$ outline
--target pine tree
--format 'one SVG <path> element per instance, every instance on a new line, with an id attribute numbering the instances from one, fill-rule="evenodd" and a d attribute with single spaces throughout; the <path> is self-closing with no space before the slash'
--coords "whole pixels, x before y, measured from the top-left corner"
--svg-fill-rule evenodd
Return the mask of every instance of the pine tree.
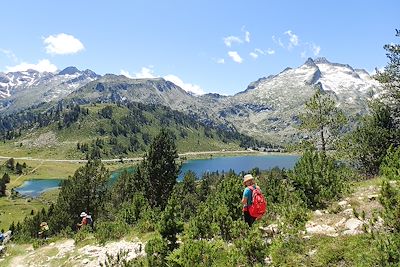
<path id="1" fill-rule="evenodd" d="M 173 134 L 163 128 L 160 133 L 151 144 L 148 152 L 140 167 L 143 172 L 146 196 L 149 202 L 152 207 L 159 207 L 164 209 L 175 184 L 180 170 L 180 166 L 176 162 L 178 155 Z"/>
<path id="2" fill-rule="evenodd" d="M 386 91 L 385 99 L 391 110 L 391 115 L 394 122 L 397 130 L 400 130 L 400 44 L 390 43 L 392 44 L 387 44 L 383 47 L 387 52 L 387 56 L 389 60 L 388 64 L 385 67 L 383 72 L 378 71 L 375 77 L 387 90 Z M 400 38 L 400 31 L 396 29 L 396 36 Z M 397 144 L 399 144 L 400 140 L 397 140 Z"/>
<path id="3" fill-rule="evenodd" d="M 335 144 L 340 133 L 347 120 L 342 110 L 337 107 L 335 102 L 328 94 L 323 92 L 321 88 L 316 88 L 316 92 L 309 101 L 306 102 L 305 113 L 300 114 L 300 119 L 301 123 L 299 127 L 301 129 L 310 132 L 317 146 L 320 146 L 322 151 L 326 151 L 330 146 Z"/>
<path id="4" fill-rule="evenodd" d="M 79 214 L 83 211 L 87 212 L 93 215 L 93 218 L 98 218 L 104 209 L 106 202 L 109 198 L 108 193 L 108 188 L 109 172 L 100 161 L 96 160 L 95 161 L 89 160 L 89 162 L 84 166 L 76 170 L 74 176 L 62 182 L 61 190 L 58 197 L 57 202 L 54 208 L 54 214 L 50 219 L 51 224 L 50 227 L 55 233 L 68 226 L 74 228 L 79 219 Z"/>
<path id="5" fill-rule="evenodd" d="M 10 181 L 10 177 L 8 173 L 4 173 L 3 177 L 2 178 L 4 182 L 5 183 L 9 183 Z"/>
<path id="6" fill-rule="evenodd" d="M 183 223 L 179 219 L 177 215 L 178 213 L 178 204 L 176 198 L 170 198 L 165 210 L 162 214 L 159 225 L 159 231 L 162 237 L 168 241 L 168 246 L 170 251 L 173 251 L 177 246 L 177 235 L 183 231 Z"/>

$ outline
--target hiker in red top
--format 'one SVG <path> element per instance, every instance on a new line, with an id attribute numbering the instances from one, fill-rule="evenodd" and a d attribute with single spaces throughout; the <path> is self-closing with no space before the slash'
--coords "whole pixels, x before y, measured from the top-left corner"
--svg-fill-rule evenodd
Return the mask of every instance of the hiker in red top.
<path id="1" fill-rule="evenodd" d="M 80 215 L 81 219 L 82 217 L 81 223 L 78 223 L 77 226 L 79 230 L 80 228 L 81 230 L 82 226 L 87 225 L 87 216 L 86 212 L 82 212 Z"/>
<path id="2" fill-rule="evenodd" d="M 264 197 L 261 192 L 260 188 L 256 185 L 254 181 L 254 177 L 250 174 L 246 174 L 244 177 L 243 183 L 246 188 L 244 189 L 242 201 L 243 205 L 243 213 L 245 222 L 251 227 L 255 220 L 259 219 L 263 216 L 266 211 L 266 201 Z"/>

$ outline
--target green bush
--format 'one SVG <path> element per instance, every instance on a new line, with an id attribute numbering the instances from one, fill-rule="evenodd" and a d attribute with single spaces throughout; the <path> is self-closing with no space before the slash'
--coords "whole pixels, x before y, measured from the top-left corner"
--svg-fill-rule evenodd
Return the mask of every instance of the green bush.
<path id="1" fill-rule="evenodd" d="M 290 176 L 296 189 L 300 192 L 302 198 L 305 202 L 308 208 L 314 209 L 323 208 L 331 201 L 339 198 L 345 189 L 345 183 L 347 179 L 346 174 L 343 170 L 344 166 L 337 164 L 335 160 L 324 153 L 312 150 L 306 150 L 302 156 L 296 164 L 294 168 L 290 173 Z"/>
<path id="2" fill-rule="evenodd" d="M 74 240 L 76 244 L 77 244 L 83 241 L 89 237 L 91 233 L 90 232 L 89 227 L 83 226 L 74 236 Z"/>
<path id="3" fill-rule="evenodd" d="M 260 264 L 264 263 L 264 259 L 268 253 L 268 248 L 265 241 L 262 236 L 262 234 L 258 228 L 254 227 L 248 230 L 245 237 L 234 240 L 235 247 L 237 248 L 240 254 L 246 258 L 247 266 L 255 266 L 256 264 Z"/>
<path id="4" fill-rule="evenodd" d="M 132 200 L 133 201 L 125 202 L 118 209 L 118 211 L 117 218 L 125 222 L 130 225 L 132 225 L 138 222 L 143 216 L 144 211 L 148 209 L 150 209 L 150 207 L 147 201 L 144 196 L 140 193 L 135 193 Z"/>
<path id="5" fill-rule="evenodd" d="M 395 148 L 391 145 L 387 151 L 386 156 L 383 158 L 382 163 L 380 166 L 380 174 L 384 176 L 390 180 L 400 180 L 400 149 L 399 147 Z"/>
<path id="6" fill-rule="evenodd" d="M 106 259 L 103 263 L 99 263 L 101 267 L 142 267 L 146 266 L 142 258 L 137 258 L 129 260 L 127 259 L 128 255 L 128 251 L 122 250 L 117 253 L 117 255 L 111 255 L 107 253 L 106 254 L 107 258 Z"/>
<path id="7" fill-rule="evenodd" d="M 172 252 L 167 258 L 168 262 L 168 266 L 180 267 L 189 266 L 197 267 L 198 266 L 244 266 L 246 262 L 245 256 L 240 254 L 240 252 L 234 247 L 227 247 L 225 243 L 221 240 L 207 241 L 209 240 L 187 240 L 177 249 Z"/>
<path id="8" fill-rule="evenodd" d="M 160 237 L 155 237 L 147 242 L 145 249 L 147 260 L 148 266 L 155 267 L 162 267 L 167 266 L 166 263 L 166 258 L 169 252 L 168 247 L 167 241 L 163 239 Z"/>
<path id="9" fill-rule="evenodd" d="M 110 222 L 106 221 L 108 222 L 100 222 L 96 225 L 95 238 L 100 242 L 98 243 L 103 244 L 106 242 L 110 240 L 117 240 L 123 237 L 129 231 L 129 227 L 125 222 L 119 221 Z"/>

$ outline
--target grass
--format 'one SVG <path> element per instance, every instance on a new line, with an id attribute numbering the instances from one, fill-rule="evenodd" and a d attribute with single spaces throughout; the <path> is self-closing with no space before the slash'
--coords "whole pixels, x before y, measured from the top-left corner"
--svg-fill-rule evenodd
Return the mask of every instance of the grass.
<path id="1" fill-rule="evenodd" d="M 6 197 L 2 197 L 0 200 L 0 229 L 8 230 L 10 225 L 13 221 L 16 223 L 23 220 L 26 216 L 30 215 L 33 209 L 35 213 L 39 211 L 43 208 L 47 208 L 47 205 L 39 200 L 35 199 L 30 200 L 21 198 L 13 199 Z"/>
<path id="2" fill-rule="evenodd" d="M 273 245 L 270 251 L 274 265 L 275 266 L 310 266 L 314 267 L 337 266 L 376 266 L 376 261 L 378 253 L 377 246 L 368 234 L 360 234 L 362 235 L 333 237 L 321 236 L 314 236 L 309 240 L 297 240 L 288 242 L 282 241 L 278 241 L 278 243 Z"/>

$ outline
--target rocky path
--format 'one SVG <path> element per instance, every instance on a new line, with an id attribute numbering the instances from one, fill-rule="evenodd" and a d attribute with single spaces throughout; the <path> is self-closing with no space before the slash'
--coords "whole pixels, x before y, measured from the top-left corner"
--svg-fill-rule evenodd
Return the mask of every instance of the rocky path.
<path id="1" fill-rule="evenodd" d="M 380 188 L 380 186 L 376 184 L 356 187 L 353 193 L 338 202 L 333 204 L 325 210 L 316 210 L 306 225 L 306 229 L 305 238 L 311 235 L 323 235 L 335 237 L 341 235 L 354 235 L 363 233 L 364 224 L 368 225 L 369 221 L 373 215 L 373 213 L 380 210 L 381 206 L 378 200 Z M 383 221 L 379 216 L 377 226 L 381 225 Z"/>
<path id="2" fill-rule="evenodd" d="M 23 255 L 13 258 L 7 266 L 18 267 L 29 267 L 52 266 L 86 266 L 91 267 L 98 266 L 106 260 L 107 254 L 112 255 L 116 255 L 121 251 L 127 251 L 128 253 L 127 260 L 146 255 L 145 254 L 144 249 L 144 244 L 139 239 L 131 241 L 122 240 L 115 242 L 110 242 L 103 246 L 99 245 L 86 245 L 81 247 L 75 245 L 74 240 L 68 239 L 69 240 L 58 241 L 34 250 L 32 246 L 28 247 L 26 253 Z M 3 266 L 1 262 L 0 260 L 0 266 Z"/>

